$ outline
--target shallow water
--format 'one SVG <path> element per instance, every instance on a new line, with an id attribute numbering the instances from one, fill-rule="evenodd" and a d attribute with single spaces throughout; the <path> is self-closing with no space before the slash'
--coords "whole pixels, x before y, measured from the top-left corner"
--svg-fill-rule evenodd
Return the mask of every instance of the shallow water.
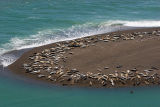
<path id="1" fill-rule="evenodd" d="M 89 88 L 67 87 L 55 86 L 48 84 L 46 84 L 41 82 L 37 82 L 33 80 L 31 81 L 23 78 L 23 79 L 11 73 L 7 73 L 10 71 L 0 71 L 0 107 L 45 107 L 43 106 L 48 107 L 52 106 L 57 107 L 90 107 L 88 106 L 95 107 L 159 107 L 160 105 L 159 98 L 160 100 L 160 87 L 149 87 L 127 88 L 110 88 L 112 89 L 102 88 L 99 89 L 95 88 Z M 130 93 L 130 91 L 133 91 L 133 94 Z"/>
<path id="2" fill-rule="evenodd" d="M 104 33 L 122 29 L 128 29 L 134 27 L 155 27 L 160 26 L 160 4 L 159 0 L 99 0 L 0 0 L 0 69 L 0 107 L 48 107 L 52 106 L 57 107 L 122 107 L 160 107 L 160 87 L 150 87 L 128 88 L 122 88 L 104 89 L 69 87 L 65 87 L 55 86 L 32 80 L 16 75 L 2 67 L 1 65 L 7 66 L 16 60 L 25 50 L 21 50 L 23 49 L 30 48 L 58 41 L 102 33 Z M 10 51 L 13 50 L 19 50 L 8 54 L 3 54 Z M 133 94 L 129 93 L 133 89 Z"/>

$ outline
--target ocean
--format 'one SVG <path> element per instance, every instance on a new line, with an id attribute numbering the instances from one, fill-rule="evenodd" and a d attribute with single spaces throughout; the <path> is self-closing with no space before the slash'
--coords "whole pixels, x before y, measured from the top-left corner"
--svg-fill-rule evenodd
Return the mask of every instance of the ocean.
<path id="1" fill-rule="evenodd" d="M 160 0 L 0 0 L 0 69 L 0 107 L 29 107 L 27 106 L 34 107 L 48 106 L 61 107 L 63 106 L 68 107 L 75 107 L 90 106 L 95 107 L 99 106 L 104 107 L 152 107 L 159 107 L 160 105 L 159 99 L 160 99 L 160 87 L 151 87 L 129 88 L 107 89 L 94 89 L 70 87 L 66 87 L 38 85 L 42 83 L 33 82 L 33 83 L 26 79 L 24 80 L 20 77 L 13 74 L 7 70 L 6 66 L 16 61 L 25 50 L 35 47 L 59 41 L 67 40 L 86 36 L 110 32 L 119 30 L 136 28 L 143 27 L 160 27 Z M 130 90 L 134 90 L 134 94 L 130 94 Z M 10 51 L 15 51 L 17 52 L 13 53 Z"/>

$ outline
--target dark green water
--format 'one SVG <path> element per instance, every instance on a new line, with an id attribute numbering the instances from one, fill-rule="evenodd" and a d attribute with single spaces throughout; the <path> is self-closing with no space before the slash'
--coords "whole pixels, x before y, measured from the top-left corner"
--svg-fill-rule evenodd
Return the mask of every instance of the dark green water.
<path id="1" fill-rule="evenodd" d="M 128 29 L 132 27 L 155 27 L 160 26 L 160 0 L 0 0 L 0 65 L 6 66 L 10 64 L 16 60 L 20 55 L 20 50 L 23 49 L 35 47 L 46 44 L 51 43 L 58 41 L 86 36 L 113 31 L 126 28 Z M 42 83 L 30 81 L 24 77 L 16 76 L 10 72 L 6 70 L 4 72 L 3 67 L 0 67 L 0 107 L 160 107 L 160 87 L 150 87 L 128 88 L 106 89 L 81 88 L 73 87 L 64 87 L 54 86 Z M 18 50 L 16 54 L 12 54 L 2 55 L 5 53 L 12 50 Z M 132 89 L 134 92 L 132 95 L 130 92 Z"/>

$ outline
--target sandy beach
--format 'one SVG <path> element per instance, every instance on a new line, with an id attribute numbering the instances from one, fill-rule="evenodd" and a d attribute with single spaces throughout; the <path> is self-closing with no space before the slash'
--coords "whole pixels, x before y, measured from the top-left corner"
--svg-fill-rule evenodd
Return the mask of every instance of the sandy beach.
<path id="1" fill-rule="evenodd" d="M 15 73 L 21 75 L 25 75 L 26 77 L 61 85 L 67 85 L 99 87 L 116 87 L 133 86 L 137 86 L 156 85 L 160 84 L 160 38 L 160 28 L 141 28 L 139 29 L 129 30 L 112 32 L 110 33 L 95 35 L 77 39 L 59 42 L 39 47 L 34 48 L 27 52 L 22 55 L 17 61 L 7 67 Z"/>

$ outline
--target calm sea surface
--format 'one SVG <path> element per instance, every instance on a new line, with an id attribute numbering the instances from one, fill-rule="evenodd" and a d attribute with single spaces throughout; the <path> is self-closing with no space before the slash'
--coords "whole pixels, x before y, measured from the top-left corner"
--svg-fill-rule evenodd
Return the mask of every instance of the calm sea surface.
<path id="1" fill-rule="evenodd" d="M 6 66 L 14 62 L 20 55 L 20 51 L 23 49 L 31 48 L 59 41 L 103 33 L 114 31 L 122 29 L 127 29 L 135 27 L 155 27 L 160 26 L 160 0 L 0 0 L 0 65 Z M 9 72 L 6 68 L 0 67 L 0 107 L 51 107 L 49 106 L 58 107 L 160 107 L 160 87 L 149 87 L 129 88 L 107 89 L 94 89 L 86 88 L 64 87 L 52 86 L 30 81 L 21 78 Z M 5 53 L 13 50 L 18 50 L 17 53 L 19 54 L 5 54 Z M 133 94 L 129 94 L 132 89 L 134 92 Z"/>

